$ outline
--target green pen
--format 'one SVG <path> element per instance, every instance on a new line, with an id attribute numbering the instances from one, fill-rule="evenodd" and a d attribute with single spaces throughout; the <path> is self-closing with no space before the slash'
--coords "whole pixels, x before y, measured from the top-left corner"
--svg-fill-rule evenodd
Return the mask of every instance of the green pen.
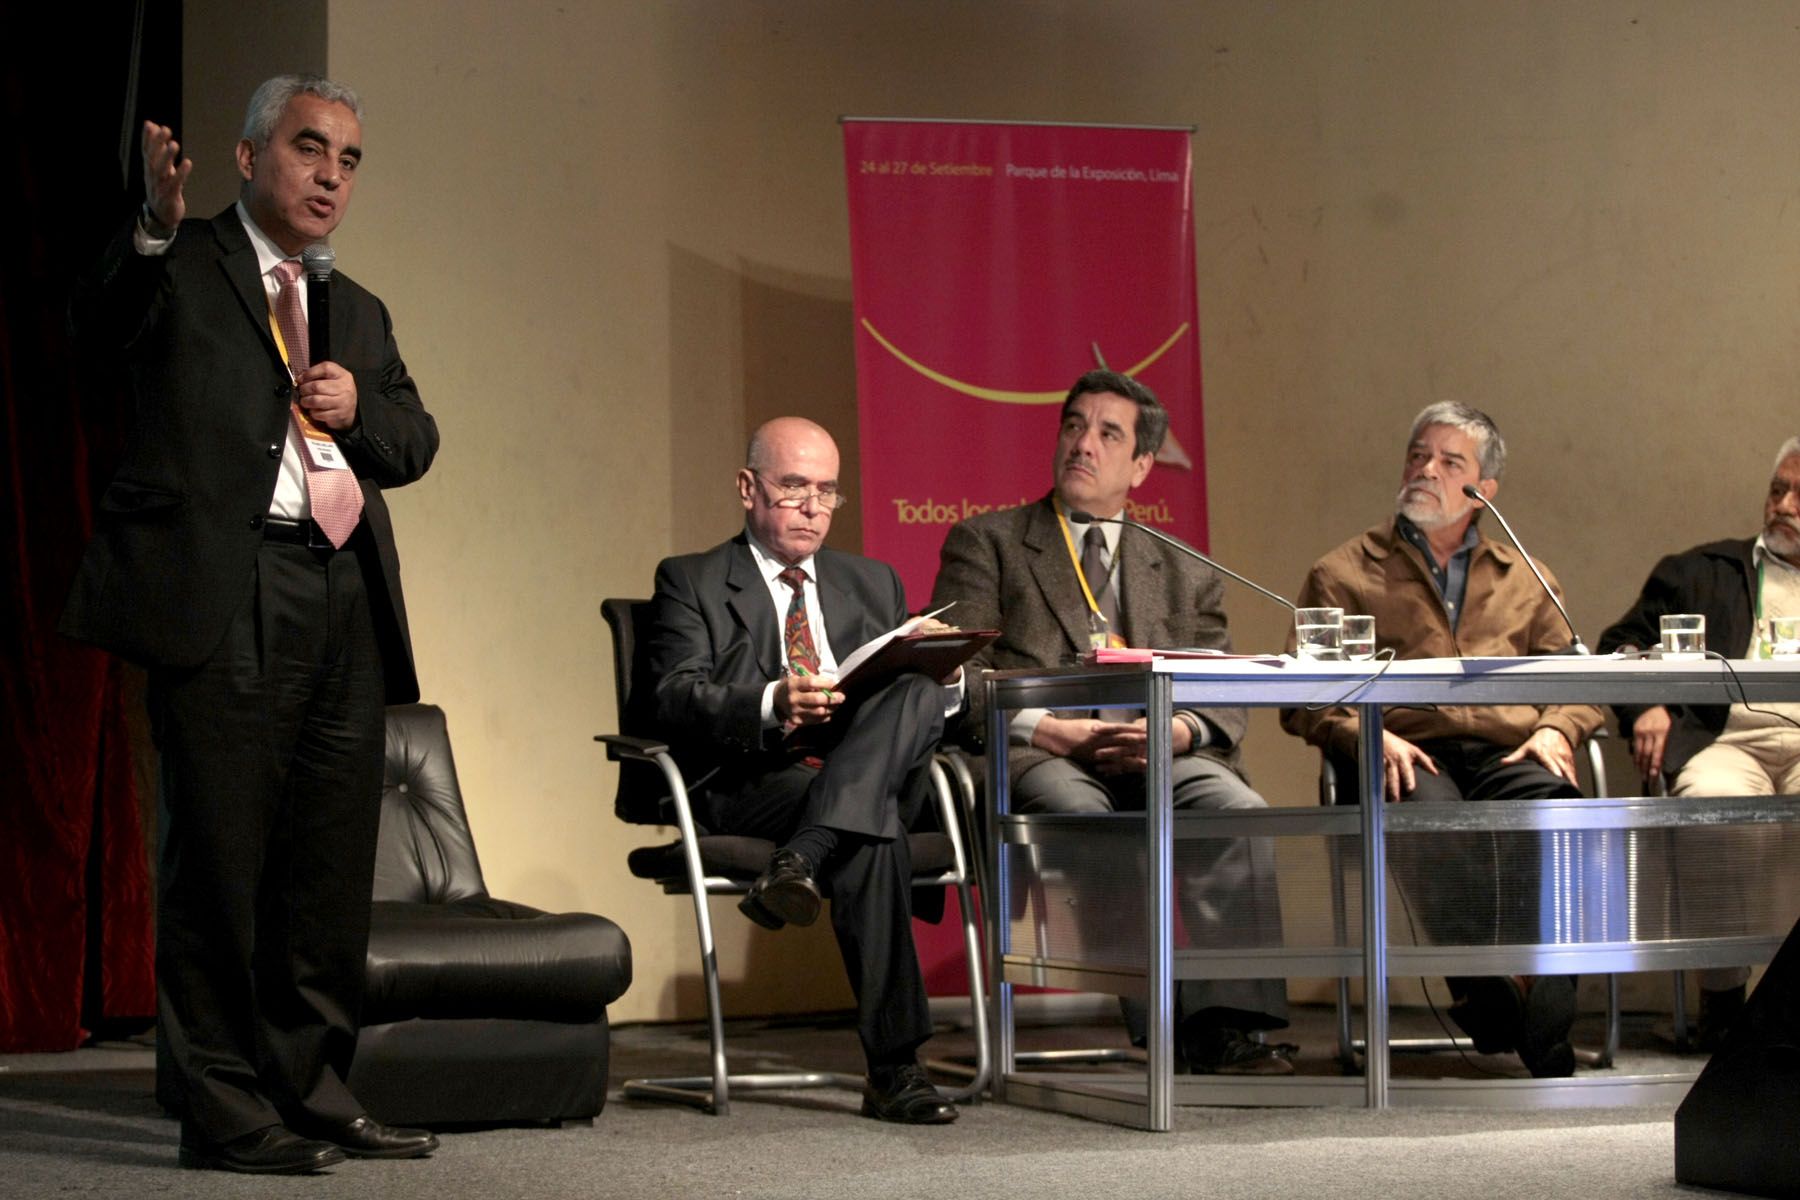
<path id="1" fill-rule="evenodd" d="M 792 668 L 794 672 L 804 677 L 813 674 L 802 664 L 793 664 Z M 829 699 L 832 694 L 830 688 L 820 688 L 821 693 Z"/>

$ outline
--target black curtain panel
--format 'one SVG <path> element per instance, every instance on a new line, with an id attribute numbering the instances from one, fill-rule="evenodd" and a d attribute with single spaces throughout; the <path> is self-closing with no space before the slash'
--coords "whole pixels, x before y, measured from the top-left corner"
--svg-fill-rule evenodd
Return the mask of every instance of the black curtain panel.
<path id="1" fill-rule="evenodd" d="M 59 637 L 54 628 L 94 516 L 94 499 L 113 471 L 131 409 L 121 370 L 72 344 L 67 313 L 73 283 L 142 198 L 137 129 L 146 115 L 180 129 L 181 11 L 179 0 L 145 0 L 127 4 L 50 6 L 34 12 L 33 34 L 11 39 L 3 56 L 0 96 L 9 133 L 0 161 L 9 216 L 0 268 L 0 471 L 4 476 L 0 523 L 10 567 L 0 639 L 0 1052 L 70 1049 L 91 1035 L 146 1026 L 154 1011 L 151 834 L 154 813 L 144 805 L 147 748 L 136 709 L 139 674 L 108 656 Z"/>

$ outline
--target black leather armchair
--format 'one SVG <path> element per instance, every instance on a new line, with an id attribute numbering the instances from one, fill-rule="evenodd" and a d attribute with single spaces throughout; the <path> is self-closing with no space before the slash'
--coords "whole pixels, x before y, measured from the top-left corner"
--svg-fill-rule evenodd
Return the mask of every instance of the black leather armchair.
<path id="1" fill-rule="evenodd" d="M 427 1126 L 593 1119 L 606 1099 L 610 1037 L 606 1008 L 631 982 L 630 946 L 622 929 L 604 917 L 584 913 L 552 914 L 488 895 L 462 803 L 443 712 L 431 705 L 404 705 L 388 709 L 385 784 L 376 869 L 363 1022 L 349 1084 L 371 1115 L 383 1122 Z"/>

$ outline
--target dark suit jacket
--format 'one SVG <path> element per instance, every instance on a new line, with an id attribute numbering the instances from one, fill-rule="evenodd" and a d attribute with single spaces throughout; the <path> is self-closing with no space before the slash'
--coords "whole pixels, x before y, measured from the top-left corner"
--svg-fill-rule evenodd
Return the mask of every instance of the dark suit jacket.
<path id="1" fill-rule="evenodd" d="M 1659 560 L 1629 611 L 1601 634 L 1597 651 L 1605 655 L 1629 644 L 1644 649 L 1660 642 L 1660 616 L 1670 613 L 1698 613 L 1706 615 L 1706 648 L 1729 658 L 1742 658 L 1749 648 L 1755 619 L 1756 568 L 1752 555 L 1754 539 L 1716 541 Z M 1718 735 L 1728 718 L 1728 706 L 1668 705 L 1672 722 L 1664 753 L 1664 773 L 1670 777 Z M 1628 735 L 1644 706 L 1614 706 L 1623 731 Z"/>
<path id="2" fill-rule="evenodd" d="M 209 220 L 185 220 L 167 255 L 144 256 L 133 250 L 130 226 L 120 232 L 77 297 L 75 315 L 83 339 L 123 353 L 132 371 L 137 409 L 119 470 L 99 501 L 96 533 L 86 552 L 61 624 L 62 632 L 147 666 L 188 667 L 206 660 L 253 589 L 262 522 L 273 494 L 289 417 L 291 383 L 269 328 L 267 302 L 253 245 L 233 207 Z M 353 373 L 358 391 L 359 425 L 336 437 L 364 492 L 364 524 L 349 544 L 364 558 L 364 575 L 382 652 L 388 703 L 416 700 L 417 691 L 392 528 L 381 490 L 419 479 L 434 457 L 439 437 L 398 354 L 387 309 L 374 296 L 338 272 L 330 282 L 332 359 Z"/>
<path id="3" fill-rule="evenodd" d="M 636 656 L 642 672 L 631 693 L 647 700 L 630 724 L 667 741 L 691 788 L 732 791 L 757 775 L 785 766 L 792 758 L 779 748 L 780 732 L 761 728 L 761 698 L 767 684 L 783 676 L 785 661 L 778 614 L 743 533 L 709 551 L 666 559 L 657 568 L 652 625 L 644 651 Z M 904 589 L 895 571 L 883 562 L 821 548 L 814 559 L 820 604 L 830 647 L 838 659 L 907 619 Z"/>
<path id="4" fill-rule="evenodd" d="M 1057 667 L 1072 662 L 1089 648 L 1087 606 L 1049 496 L 1034 504 L 975 516 L 951 528 L 944 543 L 931 608 L 957 602 L 942 618 L 969 629 L 1000 628 L 1002 636 L 969 662 L 967 670 Z M 1118 546 L 1121 618 L 1127 643 L 1134 647 L 1201 647 L 1229 651 L 1230 643 L 1222 608 L 1222 579 L 1210 569 L 1136 530 L 1124 528 Z M 1242 708 L 1193 709 L 1211 728 L 1213 743 L 1199 751 L 1238 769 L 1238 747 L 1248 723 Z M 963 739 L 979 745 L 986 732 L 985 691 L 971 675 Z M 1009 753 L 1009 775 L 1013 780 L 1049 756 L 1036 748 L 1017 747 Z"/>

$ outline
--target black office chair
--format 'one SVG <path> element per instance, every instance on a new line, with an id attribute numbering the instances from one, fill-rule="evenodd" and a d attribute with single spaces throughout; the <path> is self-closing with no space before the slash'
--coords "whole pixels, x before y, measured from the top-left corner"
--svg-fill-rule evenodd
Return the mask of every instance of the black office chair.
<path id="1" fill-rule="evenodd" d="M 695 822 L 685 782 L 664 741 L 623 734 L 597 736 L 607 747 L 608 759 L 620 763 L 620 785 L 615 808 L 619 818 L 635 825 L 675 826 L 679 835 L 674 842 L 633 850 L 627 858 L 632 875 L 657 883 L 666 893 L 692 896 L 709 1020 L 711 1070 L 706 1075 L 626 1080 L 624 1095 L 688 1103 L 725 1116 L 732 1091 L 777 1090 L 831 1086 L 861 1089 L 861 1076 L 815 1071 L 739 1074 L 728 1072 L 716 953 L 707 896 L 744 895 L 778 847 L 765 839 L 709 833 Z M 974 872 L 961 817 L 954 804 L 942 765 L 934 761 L 930 770 L 942 831 L 909 834 L 914 887 L 954 887 L 958 894 L 970 988 L 971 1019 L 978 1049 L 974 1076 L 962 1089 L 946 1093 L 963 1104 L 975 1099 L 987 1087 L 991 1060 L 980 935 L 971 890 Z M 651 601 L 608 598 L 600 606 L 614 643 L 615 694 L 622 725 L 629 721 L 634 659 L 651 616 Z M 635 786 L 628 772 L 647 774 L 659 787 Z M 663 793 L 660 804 L 644 806 L 640 795 Z"/>
<path id="2" fill-rule="evenodd" d="M 1587 1067 L 1602 1068 L 1611 1067 L 1618 1049 L 1621 1031 L 1620 985 L 1616 974 L 1607 977 L 1607 1025 L 1601 1048 L 1575 1048 L 1576 1060 Z M 1360 1056 L 1366 1052 L 1366 1041 L 1352 1037 L 1350 979 L 1341 977 L 1336 981 L 1337 1059 L 1347 1073 L 1361 1070 Z M 1344 945 L 1347 932 L 1345 917 L 1345 862 L 1340 838 L 1330 838 L 1328 857 L 1331 877 L 1334 932 L 1337 944 Z M 1389 1038 L 1390 1053 L 1427 1053 L 1466 1050 L 1473 1047 L 1467 1038 L 1447 1037 Z M 1591 795 L 1608 796 L 1607 771 L 1597 735 L 1586 740 L 1585 751 L 1589 764 Z M 1339 781 L 1329 754 L 1320 754 L 1319 799 L 1322 806 L 1338 804 Z"/>

